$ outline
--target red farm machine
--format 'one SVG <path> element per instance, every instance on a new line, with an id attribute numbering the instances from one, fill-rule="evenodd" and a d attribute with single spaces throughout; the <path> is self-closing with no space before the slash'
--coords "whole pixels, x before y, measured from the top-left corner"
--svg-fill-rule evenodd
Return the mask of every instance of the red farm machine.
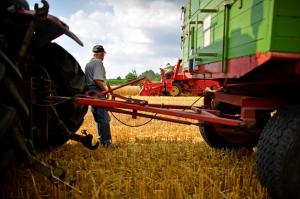
<path id="1" fill-rule="evenodd" d="M 144 79 L 143 81 L 139 82 L 140 88 L 139 96 L 159 96 L 163 95 L 178 96 L 182 94 L 191 95 L 203 95 L 205 88 L 209 88 L 213 90 L 218 90 L 220 87 L 218 82 L 213 80 L 207 79 L 208 80 L 194 78 L 188 70 L 183 68 L 182 64 L 182 60 L 178 60 L 177 64 L 174 66 L 169 65 L 167 68 L 160 68 L 161 76 L 161 82 L 153 82 L 148 79 Z"/>
<path id="2" fill-rule="evenodd" d="M 300 198 L 300 50 L 300 0 L 246 0 L 189 0 L 182 9 L 184 16 L 182 40 L 182 64 L 189 67 L 192 79 L 213 80 L 219 82 L 221 89 L 214 91 L 207 90 L 204 94 L 204 106 L 187 106 L 156 104 L 151 104 L 144 100 L 133 99 L 114 94 L 114 90 L 141 80 L 136 80 L 112 89 L 108 85 L 108 91 L 92 96 L 84 92 L 85 84 L 84 75 L 75 59 L 62 48 L 51 41 L 62 34 L 66 34 L 81 44 L 77 37 L 69 31 L 66 25 L 53 16 L 47 14 L 47 2 L 43 1 L 44 7 L 35 6 L 35 11 L 30 11 L 25 2 L 8 0 L 1 2 L 0 58 L 0 159 L 0 172 L 14 155 L 53 180 L 64 175 L 62 170 L 46 164 L 36 158 L 35 151 L 45 148 L 51 148 L 61 145 L 69 139 L 77 140 L 89 148 L 95 149 L 98 145 L 91 145 L 91 135 L 79 135 L 75 133 L 82 123 L 88 105 L 102 107 L 114 112 L 131 115 L 133 119 L 137 117 L 144 117 L 190 125 L 196 125 L 207 144 L 214 148 L 238 149 L 243 147 L 250 148 L 256 147 L 257 174 L 263 186 L 267 188 L 273 198 Z M 100 98 L 108 94 L 112 97 L 107 99 Z"/>

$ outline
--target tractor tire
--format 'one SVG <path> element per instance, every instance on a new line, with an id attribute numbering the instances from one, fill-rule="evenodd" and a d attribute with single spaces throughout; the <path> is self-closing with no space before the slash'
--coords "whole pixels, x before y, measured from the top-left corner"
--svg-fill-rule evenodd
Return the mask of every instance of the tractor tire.
<path id="1" fill-rule="evenodd" d="M 180 96 L 182 92 L 182 90 L 181 85 L 177 83 L 173 83 L 171 91 L 169 91 L 169 95 L 175 97 L 176 96 Z"/>
<path id="2" fill-rule="evenodd" d="M 300 105 L 295 105 L 293 106 L 288 106 L 281 109 L 272 117 L 265 127 L 259 139 L 257 149 L 257 157 L 256 161 L 257 165 L 257 173 L 262 185 L 266 187 L 272 198 L 276 199 L 291 198 L 300 198 L 300 188 L 299 190 L 300 182 L 300 133 L 299 135 L 300 127 Z"/>
<path id="3" fill-rule="evenodd" d="M 226 148 L 228 149 L 251 148 L 256 147 L 259 135 L 270 116 L 268 112 L 259 112 L 259 115 L 264 115 L 258 120 L 258 124 L 255 128 L 249 129 L 239 127 L 235 127 L 217 124 L 208 124 L 204 126 L 200 126 L 199 129 L 200 133 L 204 140 L 210 147 L 220 149 Z M 215 103 L 212 109 L 219 110 L 223 113 L 230 114 L 236 114 L 240 112 L 240 108 L 229 104 L 221 103 Z M 223 133 L 227 131 L 227 134 Z"/>
<path id="4" fill-rule="evenodd" d="M 50 78 L 56 87 L 54 95 L 61 96 L 72 97 L 79 94 L 82 94 L 86 88 L 86 83 L 85 76 L 78 62 L 64 49 L 55 43 L 52 43 L 40 50 L 37 54 L 37 63 L 43 66 L 49 74 Z M 83 123 L 85 114 L 86 114 L 89 106 L 82 105 L 78 105 L 68 102 L 55 106 L 55 107 L 60 119 L 65 125 L 71 133 L 75 133 Z M 57 120 L 54 116 L 50 114 L 48 134 L 49 140 L 48 144 L 52 147 L 61 145 L 65 143 L 68 139 L 65 133 L 65 129 L 60 126 Z M 37 145 L 42 145 L 46 143 L 40 143 Z"/>

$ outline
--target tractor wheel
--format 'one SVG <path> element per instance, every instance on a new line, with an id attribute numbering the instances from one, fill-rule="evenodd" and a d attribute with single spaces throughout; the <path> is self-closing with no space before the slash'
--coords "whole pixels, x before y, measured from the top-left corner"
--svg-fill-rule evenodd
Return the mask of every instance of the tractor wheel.
<path id="1" fill-rule="evenodd" d="M 259 139 L 257 149 L 257 174 L 263 186 L 266 186 L 272 198 L 300 198 L 300 188 L 299 190 L 300 182 L 300 133 L 299 135 L 300 127 L 300 106 L 298 105 L 286 107 L 278 111 L 275 116 L 272 117 L 265 127 Z"/>
<path id="2" fill-rule="evenodd" d="M 85 76 L 78 63 L 68 52 L 58 45 L 53 43 L 39 50 L 37 54 L 37 64 L 43 66 L 48 73 L 56 89 L 55 88 L 54 94 L 60 96 L 64 96 L 71 97 L 83 93 L 86 86 Z M 63 103 L 54 107 L 59 116 L 59 118 L 65 125 L 71 133 L 75 133 L 79 128 L 83 122 L 88 106 L 78 105 L 68 102 L 67 103 Z M 59 123 L 57 118 L 50 108 L 49 115 L 48 144 L 51 146 L 61 145 L 65 143 L 68 139 L 65 134 L 65 130 Z M 43 145 L 46 143 L 36 143 L 39 145 Z"/>
<path id="3" fill-rule="evenodd" d="M 258 121 L 256 127 L 249 129 L 239 127 L 235 127 L 218 124 L 210 124 L 203 126 L 199 126 L 200 133 L 203 138 L 208 145 L 214 148 L 220 148 L 236 149 L 245 147 L 246 148 L 251 148 L 256 146 L 260 132 L 268 120 L 270 116 L 269 112 L 261 112 L 257 111 L 257 119 Z M 222 103 L 214 103 L 213 108 L 214 109 L 221 111 L 222 114 L 230 114 L 232 115 L 240 113 L 240 107 L 228 104 Z"/>
<path id="4" fill-rule="evenodd" d="M 178 96 L 182 93 L 182 89 L 180 85 L 181 84 L 175 83 L 173 83 L 171 90 L 170 92 L 169 90 L 169 94 L 174 97 L 174 96 Z"/>

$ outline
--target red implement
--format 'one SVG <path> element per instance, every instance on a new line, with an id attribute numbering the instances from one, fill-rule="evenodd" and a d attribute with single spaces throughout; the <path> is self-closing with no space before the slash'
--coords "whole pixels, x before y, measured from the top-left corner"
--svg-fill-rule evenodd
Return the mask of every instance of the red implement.
<path id="1" fill-rule="evenodd" d="M 174 66 L 169 65 L 169 67 L 165 69 L 161 68 L 161 82 L 153 82 L 149 80 L 146 80 L 140 83 L 140 89 L 141 87 L 140 94 L 142 96 L 156 96 L 165 95 L 178 96 L 182 93 L 188 95 L 202 95 L 205 89 L 208 88 L 216 90 L 220 88 L 219 84 L 217 81 L 193 78 L 192 74 L 189 71 L 182 68 L 181 60 L 178 60 L 177 64 Z"/>

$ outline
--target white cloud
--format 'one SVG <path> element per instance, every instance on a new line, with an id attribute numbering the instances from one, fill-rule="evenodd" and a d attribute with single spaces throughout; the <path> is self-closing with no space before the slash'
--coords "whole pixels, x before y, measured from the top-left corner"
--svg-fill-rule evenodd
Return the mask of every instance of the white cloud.
<path id="1" fill-rule="evenodd" d="M 111 0 L 107 2 L 108 6 L 112 7 L 112 11 L 101 12 L 96 10 L 92 12 L 88 13 L 82 10 L 75 12 L 71 17 L 62 19 L 70 26 L 71 31 L 78 35 L 85 45 L 82 49 L 64 37 L 57 40 L 64 46 L 79 62 L 83 68 L 92 55 L 91 50 L 92 46 L 96 44 L 101 44 L 105 47 L 107 54 L 104 64 L 107 70 L 107 74 L 108 78 L 114 78 L 118 76 L 124 76 L 133 69 L 140 73 L 148 69 L 152 69 L 156 71 L 167 63 L 175 63 L 180 54 L 180 27 L 181 23 L 180 16 L 180 9 L 173 1 L 152 1 L 130 0 L 126 1 L 122 0 Z M 92 2 L 95 6 L 98 2 L 93 0 Z M 102 6 L 105 2 L 101 1 Z"/>

